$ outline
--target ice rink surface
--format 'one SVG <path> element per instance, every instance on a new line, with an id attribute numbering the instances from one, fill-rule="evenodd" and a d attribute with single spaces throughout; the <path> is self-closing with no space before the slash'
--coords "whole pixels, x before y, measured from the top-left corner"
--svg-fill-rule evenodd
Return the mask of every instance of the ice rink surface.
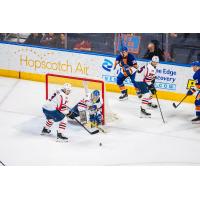
<path id="1" fill-rule="evenodd" d="M 7 78 L 0 77 L 0 161 L 9 166 L 57 165 L 200 165 L 200 124 L 192 125 L 190 121 L 194 116 L 194 104 L 183 103 L 179 108 L 175 109 L 172 106 L 172 102 L 161 100 L 160 102 L 166 122 L 166 124 L 163 123 L 158 109 L 151 111 L 152 115 L 151 119 L 144 119 L 139 118 L 139 107 L 140 103 L 138 98 L 130 95 L 127 101 L 118 101 L 119 94 L 113 93 L 108 93 L 110 107 L 114 113 L 117 113 L 119 119 L 107 125 L 108 133 L 104 134 L 102 133 L 94 135 L 90 135 L 73 121 L 69 121 L 66 132 L 69 139 L 69 143 L 60 143 L 56 142 L 56 125 L 53 126 L 53 136 L 39 136 L 45 121 L 41 108 L 45 100 L 45 85 L 44 83 Z M 72 98 L 79 100 L 82 96 L 76 88 L 71 93 Z M 102 146 L 98 146 L 101 141 Z"/>

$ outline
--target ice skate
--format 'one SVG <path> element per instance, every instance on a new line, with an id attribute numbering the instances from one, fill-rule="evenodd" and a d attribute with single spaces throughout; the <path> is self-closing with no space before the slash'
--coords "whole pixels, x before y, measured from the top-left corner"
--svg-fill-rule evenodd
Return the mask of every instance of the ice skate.
<path id="1" fill-rule="evenodd" d="M 142 98 L 142 95 L 140 91 L 139 91 L 137 92 L 136 93 L 136 94 L 138 98 Z"/>
<path id="2" fill-rule="evenodd" d="M 57 132 L 57 142 L 68 142 L 68 138 L 64 136 L 60 133 Z"/>
<path id="3" fill-rule="evenodd" d="M 140 118 L 151 118 L 151 113 L 146 112 L 146 110 L 142 108 L 141 107 Z"/>
<path id="4" fill-rule="evenodd" d="M 50 135 L 51 131 L 52 130 L 47 129 L 44 127 L 40 135 Z"/>
<path id="5" fill-rule="evenodd" d="M 148 106 L 150 108 L 157 108 L 158 106 L 157 105 L 153 103 L 149 103 Z"/>
<path id="6" fill-rule="evenodd" d="M 122 93 L 122 94 L 119 98 L 120 101 L 123 101 L 128 99 L 128 94 L 126 89 L 124 93 Z"/>
<path id="7" fill-rule="evenodd" d="M 198 116 L 190 121 L 193 123 L 194 124 L 200 124 L 200 116 Z"/>

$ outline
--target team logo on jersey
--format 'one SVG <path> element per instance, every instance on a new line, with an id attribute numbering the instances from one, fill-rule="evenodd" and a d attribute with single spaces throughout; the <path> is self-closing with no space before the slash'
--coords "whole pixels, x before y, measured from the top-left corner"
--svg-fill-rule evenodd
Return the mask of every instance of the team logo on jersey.
<path id="1" fill-rule="evenodd" d="M 104 59 L 104 61 L 102 65 L 102 68 L 107 71 L 110 72 L 113 66 L 113 63 L 109 60 L 108 59 Z"/>
<path id="2" fill-rule="evenodd" d="M 190 88 L 195 86 L 195 80 L 191 79 L 189 79 L 187 85 L 186 89 L 190 89 Z"/>

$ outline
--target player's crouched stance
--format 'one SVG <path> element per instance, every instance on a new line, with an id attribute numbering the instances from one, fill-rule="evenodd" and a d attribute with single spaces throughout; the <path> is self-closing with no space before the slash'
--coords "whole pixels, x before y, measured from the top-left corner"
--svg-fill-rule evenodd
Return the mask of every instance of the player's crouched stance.
<path id="1" fill-rule="evenodd" d="M 70 94 L 71 90 L 71 84 L 65 83 L 62 88 L 55 91 L 51 97 L 51 98 L 47 100 L 45 105 L 42 107 L 44 115 L 45 113 L 46 119 L 47 119 L 46 124 L 43 129 L 41 135 L 49 135 L 51 131 L 50 129 L 54 122 L 59 122 L 59 127 L 57 131 L 57 141 L 64 141 L 64 142 L 68 140 L 68 138 L 64 136 L 64 132 L 66 127 L 67 121 L 67 119 L 66 114 L 68 113 L 68 109 L 67 105 L 68 101 L 68 95 Z"/>
<path id="2" fill-rule="evenodd" d="M 141 117 L 151 117 L 151 113 L 147 112 L 146 108 L 157 108 L 157 105 L 152 103 L 152 99 L 153 95 L 157 92 L 154 86 L 154 84 L 156 76 L 156 67 L 159 62 L 159 57 L 157 56 L 153 56 L 152 59 L 152 61 L 143 66 L 138 68 L 136 75 L 136 83 L 138 88 L 139 88 L 142 95 L 141 102 Z"/>
<path id="3" fill-rule="evenodd" d="M 198 61 L 194 62 L 191 65 L 193 69 L 194 73 L 193 78 L 195 82 L 195 87 L 191 87 L 189 91 L 188 90 L 187 95 L 193 95 L 197 90 L 197 93 L 195 101 L 196 117 L 197 118 L 192 119 L 192 123 L 200 123 L 200 62 Z"/>
<path id="4" fill-rule="evenodd" d="M 82 124 L 86 124 L 90 126 L 90 128 L 98 128 L 101 124 L 102 126 L 102 104 L 100 96 L 100 92 L 98 90 L 94 90 L 91 94 L 87 94 L 86 97 L 76 104 L 70 111 L 68 115 L 69 118 L 73 119 L 76 117 L 80 117 L 80 121 Z"/>

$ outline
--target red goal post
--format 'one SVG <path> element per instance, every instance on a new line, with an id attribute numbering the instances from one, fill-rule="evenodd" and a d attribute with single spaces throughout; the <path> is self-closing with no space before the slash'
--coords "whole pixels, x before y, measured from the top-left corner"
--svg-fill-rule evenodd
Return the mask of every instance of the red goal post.
<path id="1" fill-rule="evenodd" d="M 45 80 L 46 88 L 46 101 L 49 97 L 49 85 L 51 82 L 49 80 L 50 77 L 60 78 L 68 80 L 69 81 L 65 81 L 70 83 L 69 79 L 70 80 L 72 80 L 76 82 L 80 81 L 84 81 L 92 83 L 97 83 L 101 85 L 100 88 L 101 86 L 101 97 L 103 102 L 102 103 L 102 116 L 103 114 L 102 124 L 105 124 L 105 84 L 103 80 L 93 79 L 92 78 L 78 77 L 66 75 L 62 75 L 47 73 L 46 76 Z M 73 83 L 72 86 L 73 88 Z"/>

